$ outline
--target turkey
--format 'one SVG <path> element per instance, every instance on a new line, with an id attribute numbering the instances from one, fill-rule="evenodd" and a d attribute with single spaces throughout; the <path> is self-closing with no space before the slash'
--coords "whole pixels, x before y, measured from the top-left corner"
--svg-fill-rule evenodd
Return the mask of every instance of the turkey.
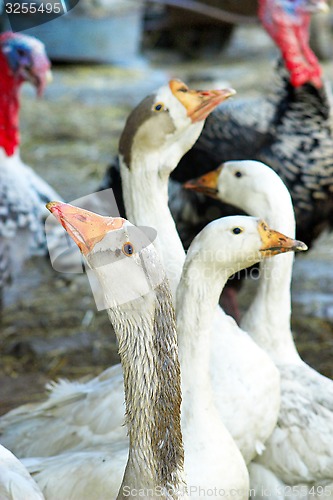
<path id="1" fill-rule="evenodd" d="M 58 194 L 39 176 L 29 167 L 21 161 L 19 149 L 20 138 L 19 129 L 20 90 L 23 82 L 30 82 L 36 87 L 38 96 L 41 96 L 50 77 L 50 63 L 42 43 L 33 37 L 11 32 L 0 34 L 0 191 L 0 303 L 2 298 L 4 285 L 19 272 L 25 260 L 33 255 L 46 253 L 46 238 L 44 230 L 44 218 L 48 215 L 45 205 L 50 199 L 59 198 Z M 57 239 L 60 234 L 59 229 L 55 226 L 55 233 L 50 235 Z"/>
<path id="2" fill-rule="evenodd" d="M 297 236 L 309 246 L 327 224 L 331 224 L 333 205 L 333 147 L 331 97 L 329 90 L 322 80 L 319 62 L 308 46 L 310 13 L 303 10 L 314 8 L 320 3 L 303 0 L 296 3 L 294 12 L 283 12 L 283 4 L 272 0 L 260 0 L 259 5 L 259 17 L 270 35 L 280 48 L 284 63 L 280 61 L 277 66 L 275 87 L 269 96 L 265 99 L 245 103 L 239 102 L 232 109 L 225 106 L 218 109 L 208 118 L 200 138 L 195 145 L 183 158 L 174 172 L 174 179 L 179 182 L 184 182 L 194 177 L 202 175 L 218 166 L 221 162 L 232 160 L 254 159 L 266 163 L 276 171 L 286 184 L 291 193 L 296 212 L 297 228 Z M 198 198 L 208 213 L 212 203 L 205 204 L 202 198 Z M 195 204 L 195 199 L 189 198 L 190 202 Z"/>

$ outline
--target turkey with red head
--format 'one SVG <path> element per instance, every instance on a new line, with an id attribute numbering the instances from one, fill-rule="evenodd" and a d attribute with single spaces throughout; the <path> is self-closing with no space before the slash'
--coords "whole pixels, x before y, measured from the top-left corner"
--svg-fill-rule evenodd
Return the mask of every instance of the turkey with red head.
<path id="1" fill-rule="evenodd" d="M 22 162 L 19 150 L 20 139 L 19 126 L 20 94 L 21 85 L 25 82 L 31 82 L 37 90 L 37 96 L 41 96 L 50 77 L 50 62 L 46 54 L 43 44 L 35 38 L 17 33 L 7 32 L 0 35 L 0 296 L 7 280 L 16 275 L 25 260 L 33 254 L 46 253 L 46 240 L 44 230 L 44 219 L 47 215 L 45 207 L 46 202 L 59 196 L 48 184 L 29 167 Z"/>

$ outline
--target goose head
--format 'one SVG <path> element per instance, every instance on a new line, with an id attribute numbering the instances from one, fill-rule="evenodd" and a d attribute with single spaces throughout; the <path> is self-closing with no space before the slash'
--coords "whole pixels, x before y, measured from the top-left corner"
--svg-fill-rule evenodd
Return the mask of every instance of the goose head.
<path id="1" fill-rule="evenodd" d="M 259 218 L 244 216 L 232 216 L 215 220 L 209 224 L 196 236 L 191 245 L 189 251 L 190 259 L 194 257 L 203 263 L 205 268 L 210 267 L 214 274 L 218 276 L 219 272 L 224 273 L 227 277 L 264 259 L 270 257 L 283 253 L 292 251 L 296 252 L 306 250 L 306 245 L 270 228 L 264 220 Z"/>
<path id="2" fill-rule="evenodd" d="M 240 161 L 229 161 L 222 164 L 216 169 L 196 179 L 187 182 L 183 187 L 200 192 L 224 202 L 241 208 L 245 211 L 252 215 L 259 216 L 263 216 L 269 220 L 275 219 L 274 214 L 284 212 L 294 225 L 294 215 L 291 197 L 287 188 L 282 180 L 276 172 L 264 163 L 258 161 L 246 160 Z"/>
<path id="3" fill-rule="evenodd" d="M 189 150 L 200 135 L 206 118 L 222 101 L 235 94 L 234 89 L 212 90 L 203 91 L 191 89 L 181 81 L 173 79 L 166 85 L 158 89 L 154 94 L 147 97 L 132 111 L 128 118 L 119 142 L 119 153 L 121 161 L 129 170 L 134 169 L 136 163 L 141 166 L 151 164 L 152 168 L 165 169 L 171 171 L 176 167 L 181 157 Z"/>
<path id="4" fill-rule="evenodd" d="M 96 274 L 104 293 L 105 305 L 107 309 L 142 299 L 165 279 L 164 271 L 160 263 L 152 241 L 156 233 L 148 228 L 140 229 L 135 226 L 125 219 L 118 217 L 107 217 L 61 202 L 50 202 L 46 206 L 62 225 L 78 246 L 86 261 L 88 268 Z"/>

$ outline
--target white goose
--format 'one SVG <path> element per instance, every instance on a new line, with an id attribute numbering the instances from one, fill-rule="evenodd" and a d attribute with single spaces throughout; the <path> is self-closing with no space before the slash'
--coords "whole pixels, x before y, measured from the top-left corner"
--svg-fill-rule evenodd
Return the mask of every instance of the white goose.
<path id="1" fill-rule="evenodd" d="M 99 376 L 88 382 L 84 383 L 62 381 L 57 384 L 49 384 L 50 394 L 46 401 L 38 404 L 26 405 L 12 411 L 0 418 L 0 441 L 20 457 L 53 455 L 71 449 L 83 450 L 88 446 L 127 436 L 123 426 L 124 414 L 124 402 L 123 380 L 121 366 L 117 365 L 106 370 Z M 163 183 L 157 180 L 156 172 L 150 162 L 158 158 L 158 148 L 156 144 L 160 141 L 163 154 L 170 162 L 173 156 L 173 168 L 177 165 L 178 160 L 193 144 L 200 134 L 206 117 L 221 101 L 235 92 L 229 89 L 222 91 L 201 92 L 191 91 L 181 82 L 173 81 L 171 87 L 167 86 L 156 94 L 145 99 L 131 115 L 124 130 L 121 145 L 123 150 L 126 136 L 130 142 L 137 130 L 135 160 L 139 154 L 142 158 L 143 163 L 153 171 L 151 177 L 145 168 L 139 190 L 142 189 L 148 175 L 148 182 L 159 182 L 163 190 L 167 191 L 167 172 Z M 174 258 L 179 280 L 185 253 L 177 236 L 175 252 L 170 251 L 170 259 Z M 167 195 L 161 194 L 166 206 L 162 205 L 159 217 L 165 219 L 166 228 L 170 227 L 169 233 L 176 229 L 167 208 Z M 168 98 L 163 106 L 160 102 L 163 95 Z M 181 97 L 181 101 L 174 97 L 173 90 Z M 140 210 L 140 199 L 135 207 Z M 172 115 L 172 119 L 166 109 L 166 105 Z M 144 154 L 149 154 L 146 162 Z M 149 124 L 149 117 L 154 119 Z"/>
<path id="2" fill-rule="evenodd" d="M 129 453 L 127 442 L 115 442 L 82 452 L 69 453 L 39 460 L 31 461 L 30 467 L 47 499 L 98 500 L 118 498 L 180 499 L 186 486 L 183 477 L 183 452 L 180 417 L 181 392 L 175 317 L 169 285 L 155 249 L 144 233 L 122 218 L 105 217 L 59 202 L 52 202 L 47 205 L 82 251 L 89 268 L 94 270 L 102 289 L 108 314 L 117 336 L 124 377 L 126 408 L 126 420 L 129 436 Z"/>
<path id="3" fill-rule="evenodd" d="M 290 290 L 293 260 L 293 255 L 289 254 L 268 260 L 261 264 L 261 275 L 257 295 L 244 317 L 242 324 L 256 342 L 269 353 L 279 369 L 281 377 L 281 407 L 277 426 L 272 435 L 265 444 L 265 452 L 255 460 L 261 465 L 251 465 L 251 486 L 256 486 L 256 497 L 266 490 L 271 496 L 286 497 L 333 498 L 333 382 L 315 371 L 302 361 L 295 346 L 290 326 L 291 308 Z M 217 197 L 224 201 L 238 206 L 252 215 L 263 216 L 280 231 L 293 235 L 295 231 L 295 217 L 289 192 L 280 177 L 271 169 L 262 163 L 251 161 L 226 162 L 222 167 L 194 182 L 200 189 Z M 267 472 L 262 466 L 268 467 Z"/>
<path id="4" fill-rule="evenodd" d="M 129 459 L 123 483 L 124 499 L 129 489 L 137 491 L 147 488 L 147 478 L 140 468 L 154 471 L 167 469 L 173 462 L 172 444 L 176 448 L 175 442 L 167 442 L 174 435 L 171 429 L 179 424 L 179 403 L 179 386 L 170 380 L 179 381 L 179 372 L 173 373 L 163 351 L 167 330 L 173 326 L 173 341 L 175 334 L 170 308 L 171 295 L 152 245 L 144 236 L 133 233 L 131 225 L 123 220 L 100 216 L 66 204 L 50 203 L 50 207 L 83 251 L 91 268 L 95 268 L 103 289 L 109 315 L 119 338 L 119 348 L 125 373 L 126 404 L 130 438 Z M 232 495 L 237 499 L 246 499 L 248 495 L 248 479 L 246 467 L 240 453 L 211 403 L 212 393 L 207 391 L 206 382 L 208 357 L 202 359 L 202 342 L 191 336 L 186 347 L 198 363 L 193 381 L 187 381 L 182 423 L 185 440 L 185 469 L 191 499 L 199 499 L 215 490 L 217 499 Z M 223 281 L 236 270 L 252 264 L 269 255 L 298 248 L 299 243 L 271 230 L 260 220 L 247 217 L 233 217 L 219 220 L 210 225 L 198 236 L 190 250 L 181 285 L 186 289 L 196 279 L 197 269 L 215 265 L 219 280 L 214 289 L 218 291 Z M 93 494 L 100 499 L 111 498 L 116 478 L 121 482 L 121 468 L 125 468 L 124 455 L 127 445 L 123 442 L 114 442 L 80 452 L 68 453 L 42 459 L 28 459 L 29 468 L 48 499 L 69 498 L 73 500 L 91 498 Z M 179 324 L 192 328 L 185 320 L 183 307 L 179 306 L 178 318 Z M 182 481 L 170 481 L 170 491 L 173 484 L 175 492 Z M 169 431 L 160 431 L 166 420 Z M 151 481 L 148 486 L 154 489 L 160 485 Z M 160 341 L 163 345 L 156 347 L 159 356 L 152 346 Z M 230 252 L 221 253 L 220 248 L 231 248 Z M 206 294 L 207 285 L 200 288 L 200 292 Z M 179 465 L 182 457 L 178 450 Z M 165 391 L 157 390 L 161 384 Z M 167 366 L 171 373 L 165 374 Z M 143 342 L 141 335 L 148 337 Z M 179 498 L 176 494 L 169 498 Z"/>
<path id="5" fill-rule="evenodd" d="M 177 324 L 182 380 L 183 403 L 182 408 L 182 424 L 185 454 L 185 469 L 188 474 L 188 486 L 207 491 L 220 475 L 220 470 L 229 472 L 223 476 L 222 486 L 226 496 L 236 496 L 235 490 L 237 465 L 234 442 L 222 423 L 221 417 L 216 405 L 210 374 L 210 350 L 215 324 L 213 314 L 222 289 L 229 277 L 240 270 L 250 266 L 268 256 L 272 256 L 282 252 L 302 250 L 302 244 L 267 228 L 266 223 L 261 220 L 239 216 L 219 219 L 206 226 L 193 241 L 189 249 L 177 291 Z M 220 333 L 228 338 L 235 327 L 234 320 L 230 324 L 226 316 L 226 330 Z M 202 468 L 205 463 L 209 464 L 207 472 L 202 476 Z M 221 352 L 221 365 L 225 364 L 224 352 Z M 249 493 L 243 489 L 244 497 Z M 190 460 L 200 456 L 200 460 Z M 241 492 L 238 485 L 238 497 Z M 196 481 L 193 485 L 193 477 Z"/>
<path id="6" fill-rule="evenodd" d="M 4 447 L 0 445 L 0 496 L 1 500 L 44 500 L 44 496 L 35 482 L 31 477 L 27 470 L 21 462 L 8 450 Z"/>

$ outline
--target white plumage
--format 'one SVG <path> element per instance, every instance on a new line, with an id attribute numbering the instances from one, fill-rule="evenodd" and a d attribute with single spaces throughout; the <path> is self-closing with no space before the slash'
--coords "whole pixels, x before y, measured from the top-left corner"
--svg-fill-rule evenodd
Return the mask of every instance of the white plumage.
<path id="1" fill-rule="evenodd" d="M 44 500 L 44 497 L 39 488 L 28 472 L 24 465 L 8 450 L 0 444 L 0 496 L 1 500 Z"/>
<path id="2" fill-rule="evenodd" d="M 265 444 L 265 449 L 256 461 L 269 469 L 269 477 L 262 477 L 262 485 L 270 485 L 272 491 L 276 490 L 274 481 L 281 482 L 278 497 L 297 497 L 296 485 L 315 497 L 333 498 L 333 382 L 317 372 L 301 360 L 295 346 L 290 326 L 291 308 L 290 290 L 293 260 L 293 254 L 276 257 L 261 264 L 261 277 L 257 294 L 241 323 L 260 346 L 267 351 L 279 369 L 281 380 L 281 406 L 276 428 Z M 252 215 L 261 216 L 280 231 L 293 235 L 295 231 L 295 218 L 290 195 L 285 185 L 275 172 L 267 166 L 258 162 L 243 161 L 225 163 L 217 180 L 217 194 L 222 200 L 237 205 Z M 259 485 L 257 469 L 255 475 L 255 483 Z M 295 486 L 295 490 L 290 490 L 290 486 Z M 258 487 L 258 495 L 263 487 Z"/>

